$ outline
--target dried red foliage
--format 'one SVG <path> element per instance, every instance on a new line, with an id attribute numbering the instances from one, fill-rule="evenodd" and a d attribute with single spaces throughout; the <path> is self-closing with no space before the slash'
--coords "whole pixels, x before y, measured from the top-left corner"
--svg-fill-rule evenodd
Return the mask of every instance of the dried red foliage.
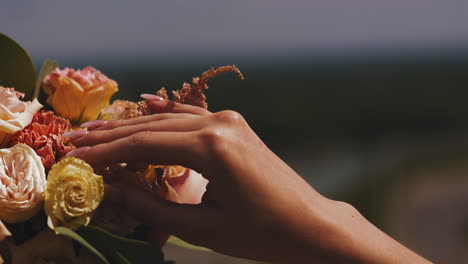
<path id="1" fill-rule="evenodd" d="M 185 104 L 188 104 L 201 107 L 207 109 L 208 106 L 204 92 L 208 87 L 207 82 L 212 78 L 223 73 L 232 72 L 237 74 L 240 79 L 244 79 L 243 75 L 238 68 L 234 65 L 228 65 L 226 66 L 222 66 L 215 69 L 213 68 L 205 72 L 199 77 L 194 77 L 192 80 L 192 84 L 184 83 L 182 88 L 180 90 L 172 92 L 174 101 Z M 165 99 L 168 98 L 166 90 L 163 88 L 156 93 Z"/>
<path id="2" fill-rule="evenodd" d="M 139 117 L 145 115 L 151 114 L 149 109 L 145 101 L 141 101 L 137 103 L 125 100 L 115 100 L 110 106 L 102 110 L 100 114 L 100 119 L 108 120 L 112 120 L 129 119 Z"/>
<path id="3" fill-rule="evenodd" d="M 69 152 L 72 150 L 72 146 L 65 144 L 62 134 L 69 131 L 71 127 L 70 121 L 59 117 L 50 111 L 39 111 L 34 116 L 30 125 L 29 125 L 22 130 L 14 134 L 11 141 L 10 146 L 22 143 L 27 145 L 34 149 L 36 153 L 40 156 L 43 164 L 47 172 L 56 162 L 57 162 Z"/>

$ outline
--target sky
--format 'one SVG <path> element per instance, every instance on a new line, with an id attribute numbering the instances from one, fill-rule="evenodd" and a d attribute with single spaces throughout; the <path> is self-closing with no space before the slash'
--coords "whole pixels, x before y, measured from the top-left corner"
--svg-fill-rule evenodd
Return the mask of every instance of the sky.
<path id="1" fill-rule="evenodd" d="M 16 39 L 34 56 L 75 56 L 133 54 L 189 54 L 195 52 L 237 53 L 241 52 L 260 53 L 293 52 L 298 50 L 314 53 L 325 51 L 359 51 L 376 48 L 393 49 L 464 46 L 468 45 L 468 0 L 289 0 L 253 0 L 219 1 L 210 0 L 182 1 L 178 0 L 162 1 L 81 0 L 77 1 L 43 0 L 34 1 L 2 1 L 0 8 L 0 31 Z"/>

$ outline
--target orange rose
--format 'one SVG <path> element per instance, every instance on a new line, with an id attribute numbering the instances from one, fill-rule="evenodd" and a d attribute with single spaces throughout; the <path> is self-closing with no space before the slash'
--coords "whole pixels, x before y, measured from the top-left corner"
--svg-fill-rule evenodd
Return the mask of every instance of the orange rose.
<path id="1" fill-rule="evenodd" d="M 117 83 L 106 76 L 99 71 L 92 67 L 87 67 L 82 70 L 76 70 L 68 68 L 61 70 L 58 68 L 44 79 L 44 91 L 48 96 L 47 101 L 59 115 L 70 120 L 75 124 L 80 124 L 89 121 L 96 120 L 101 110 L 108 105 L 112 95 L 118 91 Z"/>

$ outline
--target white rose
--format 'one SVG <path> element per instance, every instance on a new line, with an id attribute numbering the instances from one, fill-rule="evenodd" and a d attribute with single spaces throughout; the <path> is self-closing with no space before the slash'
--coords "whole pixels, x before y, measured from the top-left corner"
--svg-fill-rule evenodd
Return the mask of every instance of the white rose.
<path id="1" fill-rule="evenodd" d="M 30 146 L 23 144 L 18 144 L 11 148 L 0 149 L 0 219 L 10 223 L 26 221 L 37 213 L 41 209 L 46 185 L 46 177 L 44 168 L 40 158 Z"/>
<path id="2" fill-rule="evenodd" d="M 42 106 L 35 98 L 33 101 L 25 102 L 20 100 L 21 97 L 24 97 L 24 94 L 17 92 L 12 88 L 7 88 L 0 86 L 0 146 L 5 146 L 8 142 L 8 136 L 21 130 L 25 127 L 31 123 L 32 119 L 35 114 Z"/>

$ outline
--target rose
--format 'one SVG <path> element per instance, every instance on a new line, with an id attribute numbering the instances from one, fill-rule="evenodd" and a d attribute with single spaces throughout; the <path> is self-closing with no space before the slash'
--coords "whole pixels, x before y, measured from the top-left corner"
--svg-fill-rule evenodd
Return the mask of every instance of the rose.
<path id="1" fill-rule="evenodd" d="M 37 213 L 41 207 L 43 199 L 43 194 L 46 187 L 46 178 L 45 171 L 40 158 L 31 147 L 24 144 L 18 144 L 11 148 L 5 149 L 0 149 L 0 219 L 10 223 L 26 221 Z"/>
<path id="2" fill-rule="evenodd" d="M 165 197 L 167 200 L 187 204 L 199 204 L 206 189 L 206 186 L 208 182 L 202 175 L 192 170 L 179 166 L 158 166 L 161 167 L 165 167 L 163 176 L 165 180 L 163 184 L 167 187 L 159 190 L 169 190 Z M 150 231 L 149 237 L 149 241 L 158 246 L 163 247 L 170 235 L 165 232 L 160 231 L 157 227 L 153 227 Z"/>
<path id="3" fill-rule="evenodd" d="M 107 203 L 103 203 L 96 212 L 93 222 L 94 225 L 101 226 L 109 230 L 114 233 L 124 236 L 132 233 L 134 228 L 141 223 L 126 212 L 122 210 L 121 204 L 122 200 L 122 192 L 121 188 L 133 188 L 140 189 L 153 194 L 154 196 L 174 202 L 188 204 L 199 204 L 205 191 L 208 181 L 199 174 L 192 170 L 179 166 L 143 165 L 130 166 L 121 163 L 99 168 L 96 168 L 103 177 L 108 185 L 106 191 Z M 148 236 L 148 241 L 160 248 L 164 245 L 169 237 L 168 233 L 158 230 L 156 226 L 150 229 Z"/>
<path id="4" fill-rule="evenodd" d="M 0 146 L 6 146 L 8 143 L 10 135 L 19 131 L 31 123 L 34 114 L 43 106 L 35 99 L 31 102 L 24 102 L 19 99 L 25 95 L 16 91 L 12 88 L 7 88 L 0 86 Z"/>
<path id="5" fill-rule="evenodd" d="M 68 157 L 53 166 L 48 175 L 47 182 L 47 188 L 45 192 L 45 210 L 48 217 L 48 226 L 53 229 L 58 226 L 62 226 L 67 227 L 73 230 L 81 226 L 89 224 L 94 211 L 103 199 L 104 191 L 104 185 L 102 177 L 95 174 L 91 166 L 82 160 Z"/>
<path id="6" fill-rule="evenodd" d="M 174 190 L 178 195 L 181 203 L 192 204 L 197 204 L 201 202 L 204 193 L 206 189 L 208 182 L 202 175 L 192 170 L 187 169 L 183 170 L 180 169 L 184 167 L 177 166 L 179 167 L 173 166 L 171 168 L 173 171 L 170 177 L 167 177 L 166 181 Z"/>
<path id="7" fill-rule="evenodd" d="M 58 68 L 44 79 L 44 91 L 48 96 L 47 101 L 59 115 L 70 120 L 74 123 L 80 124 L 87 121 L 91 121 L 97 119 L 101 109 L 109 105 L 110 99 L 114 93 L 118 91 L 117 83 L 106 76 L 99 71 L 92 67 L 87 67 L 82 70 L 76 70 L 68 68 L 61 70 Z"/>

